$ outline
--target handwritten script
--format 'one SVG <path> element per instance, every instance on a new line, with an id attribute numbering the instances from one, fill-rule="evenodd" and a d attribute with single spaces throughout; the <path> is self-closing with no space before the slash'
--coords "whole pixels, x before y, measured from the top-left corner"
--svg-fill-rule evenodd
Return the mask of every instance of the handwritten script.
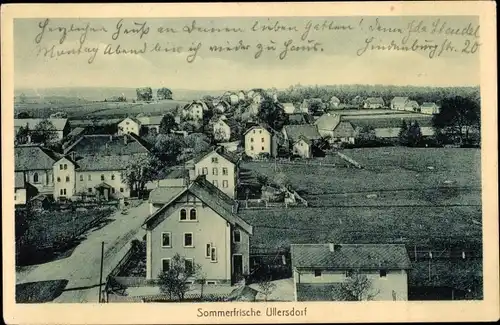
<path id="1" fill-rule="evenodd" d="M 149 53 L 175 54 L 183 54 L 187 63 L 193 63 L 204 52 L 227 54 L 245 53 L 257 60 L 269 54 L 279 60 L 285 60 L 295 54 L 300 53 L 312 54 L 322 52 L 328 53 L 332 48 L 341 47 L 355 56 L 363 56 L 375 51 L 383 52 L 398 51 L 422 53 L 430 59 L 437 58 L 447 54 L 470 55 L 477 53 L 481 45 L 479 37 L 480 28 L 479 24 L 450 22 L 443 18 L 420 20 L 411 20 L 406 26 L 389 24 L 382 18 L 370 17 L 370 19 L 353 17 L 349 23 L 340 23 L 334 19 L 320 20 L 304 20 L 303 22 L 291 24 L 284 19 L 260 19 L 232 26 L 220 21 L 220 25 L 203 23 L 194 19 L 181 26 L 155 23 L 145 20 L 131 20 L 117 19 L 105 26 L 94 23 L 80 23 L 61 24 L 56 20 L 44 19 L 38 22 L 34 41 L 36 48 L 36 55 L 50 60 L 70 56 L 84 56 L 90 65 L 103 56 L 117 56 L 131 54 L 145 55 Z M 176 39 L 172 43 L 169 39 Z"/>

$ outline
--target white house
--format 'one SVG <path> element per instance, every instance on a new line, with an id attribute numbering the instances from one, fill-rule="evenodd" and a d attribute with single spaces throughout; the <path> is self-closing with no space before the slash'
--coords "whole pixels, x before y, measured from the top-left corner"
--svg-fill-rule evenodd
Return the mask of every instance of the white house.
<path id="1" fill-rule="evenodd" d="M 311 140 L 301 135 L 297 140 L 293 142 L 292 149 L 293 154 L 299 156 L 303 158 L 310 158 L 313 156 L 312 149 L 313 144 Z"/>
<path id="2" fill-rule="evenodd" d="M 338 107 L 340 104 L 340 100 L 336 96 L 332 96 L 332 98 L 330 100 L 329 105 L 330 103 L 330 108 L 338 108 Z"/>
<path id="3" fill-rule="evenodd" d="M 310 301 L 347 300 L 346 296 L 353 294 L 342 285 L 352 277 L 366 276 L 370 285 L 363 293 L 363 299 L 371 295 L 371 300 L 382 301 L 400 300 L 404 301 L 408 300 L 408 270 L 412 267 L 404 244 L 329 244 L 291 244 L 291 254 L 293 279 L 296 301 Z"/>
<path id="4" fill-rule="evenodd" d="M 193 119 L 194 120 L 201 120 L 203 119 L 204 111 L 208 111 L 208 107 L 205 102 L 198 100 L 197 100 L 185 106 L 183 110 L 182 111 L 182 115 L 185 117 L 189 117 Z"/>
<path id="5" fill-rule="evenodd" d="M 214 138 L 218 141 L 229 141 L 234 133 L 236 129 L 236 123 L 232 120 L 225 119 L 221 118 L 220 118 L 214 123 L 213 124 L 213 130 Z"/>
<path id="6" fill-rule="evenodd" d="M 390 107 L 393 110 L 405 110 L 405 108 L 407 105 L 409 101 L 409 98 L 407 97 L 395 97 L 391 100 Z"/>
<path id="7" fill-rule="evenodd" d="M 277 154 L 277 139 L 272 129 L 262 124 L 251 127 L 247 130 L 244 135 L 245 141 L 245 153 L 249 156 L 254 158 L 259 156 L 261 154 L 268 154 L 274 158 Z"/>
<path id="8" fill-rule="evenodd" d="M 424 102 L 420 107 L 420 112 L 424 114 L 432 115 L 435 114 L 439 114 L 439 108 L 435 103 L 431 102 Z"/>
<path id="9" fill-rule="evenodd" d="M 369 109 L 378 109 L 383 108 L 385 107 L 385 103 L 383 99 L 380 97 L 368 97 L 364 102 L 363 107 Z"/>
<path id="10" fill-rule="evenodd" d="M 121 121 L 118 125 L 118 135 L 121 135 L 133 133 L 137 135 L 141 134 L 140 133 L 141 126 L 141 122 L 135 118 L 129 117 L 127 117 Z"/>
<path id="11" fill-rule="evenodd" d="M 296 113 L 296 108 L 294 104 L 292 103 L 282 103 L 283 108 L 286 114 L 292 114 Z"/>

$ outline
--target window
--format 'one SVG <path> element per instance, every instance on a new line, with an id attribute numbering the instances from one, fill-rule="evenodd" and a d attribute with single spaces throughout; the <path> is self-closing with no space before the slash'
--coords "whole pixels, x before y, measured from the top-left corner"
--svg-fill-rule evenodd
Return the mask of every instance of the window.
<path id="1" fill-rule="evenodd" d="M 64 170 L 67 170 L 67 164 L 64 164 Z"/>
<path id="2" fill-rule="evenodd" d="M 63 170 L 63 164 L 60 164 L 60 170 Z"/>
<path id="3" fill-rule="evenodd" d="M 169 232 L 163 232 L 162 235 L 162 247 L 171 247 L 171 233 Z"/>
<path id="4" fill-rule="evenodd" d="M 169 271 L 170 269 L 170 258 L 165 258 L 163 259 L 162 260 L 162 271 L 165 272 Z"/>
<path id="5" fill-rule="evenodd" d="M 208 173 L 208 168 L 207 167 L 203 167 L 202 172 L 203 175 L 207 175 Z"/>
<path id="6" fill-rule="evenodd" d="M 115 180 L 115 176 L 113 173 L 111 176 L 111 180 Z"/>
<path id="7" fill-rule="evenodd" d="M 15 202 L 17 199 L 17 195 L 15 193 L 14 198 Z"/>
<path id="8" fill-rule="evenodd" d="M 207 279 L 206 284 L 207 285 L 216 285 L 217 283 L 217 281 L 208 281 Z"/>
<path id="9" fill-rule="evenodd" d="M 111 188 L 111 192 L 114 194 L 116 192 L 115 188 Z"/>
<path id="10" fill-rule="evenodd" d="M 80 181 L 83 181 L 84 180 L 84 176 L 82 175 L 80 175 Z"/>
<path id="11" fill-rule="evenodd" d="M 59 177 L 57 177 L 57 182 L 61 182 L 61 178 Z"/>
<path id="12" fill-rule="evenodd" d="M 253 133 L 256 133 L 256 130 L 253 130 Z M 252 140 L 253 142 L 253 139 Z"/>
<path id="13" fill-rule="evenodd" d="M 216 247 L 212 247 L 211 250 L 211 262 L 217 262 L 217 254 Z"/>
<path id="14" fill-rule="evenodd" d="M 321 270 L 314 270 L 314 276 L 316 277 L 320 277 L 322 275 Z"/>
<path id="15" fill-rule="evenodd" d="M 60 195 L 63 195 L 63 189 L 60 189 Z"/>
<path id="16" fill-rule="evenodd" d="M 251 150 L 252 150 L 253 152 L 254 148 L 252 145 L 250 149 Z"/>
<path id="17" fill-rule="evenodd" d="M 88 188 L 88 192 L 91 193 L 92 193 L 92 188 Z"/>
<path id="18" fill-rule="evenodd" d="M 91 181 L 92 180 L 91 175 L 88 175 L 88 180 Z"/>
<path id="19" fill-rule="evenodd" d="M 213 185 L 217 187 L 218 187 L 218 181 L 217 180 L 213 180 Z"/>
<path id="20" fill-rule="evenodd" d="M 180 212 L 180 220 L 187 220 L 187 214 L 186 209 L 181 209 Z"/>
<path id="21" fill-rule="evenodd" d="M 104 174 L 101 174 L 101 181 L 104 181 L 105 179 L 105 178 Z"/>
<path id="22" fill-rule="evenodd" d="M 197 214 L 196 209 L 192 208 L 190 211 L 190 220 L 197 220 Z"/>
<path id="23" fill-rule="evenodd" d="M 69 182 L 70 181 L 70 177 L 68 176 L 66 176 L 66 182 Z"/>
<path id="24" fill-rule="evenodd" d="M 191 274 L 193 271 L 193 259 L 189 258 L 185 258 L 185 271 L 187 274 Z"/>
<path id="25" fill-rule="evenodd" d="M 213 171 L 213 175 L 218 175 L 218 169 L 217 168 L 213 168 L 212 173 Z"/>
<path id="26" fill-rule="evenodd" d="M 223 188 L 227 188 L 228 186 L 228 181 L 227 180 L 223 180 Z"/>
<path id="27" fill-rule="evenodd" d="M 352 277 L 353 275 L 353 271 L 352 270 L 348 270 L 345 272 L 345 276 L 348 277 Z"/>
<path id="28" fill-rule="evenodd" d="M 236 243 L 240 243 L 241 241 L 241 234 L 239 230 L 237 229 L 233 231 L 233 242 Z"/>
<path id="29" fill-rule="evenodd" d="M 379 274 L 380 276 L 381 277 L 386 277 L 387 275 L 387 270 L 380 270 Z"/>
<path id="30" fill-rule="evenodd" d="M 259 134 L 262 134 L 262 130 L 259 130 Z"/>
<path id="31" fill-rule="evenodd" d="M 228 175 L 228 168 L 224 167 L 223 169 L 222 167 L 222 174 L 224 175 Z"/>
<path id="32" fill-rule="evenodd" d="M 212 157 L 211 161 L 213 162 L 211 163 L 218 163 L 218 158 L 216 157 Z"/>
<path id="33" fill-rule="evenodd" d="M 211 247 L 212 249 L 211 243 L 207 243 L 209 244 L 206 244 L 206 248 L 205 257 L 209 258 L 210 256 L 211 258 Z"/>
<path id="34" fill-rule="evenodd" d="M 261 138 L 261 142 L 264 142 L 264 138 Z"/>
<path id="35" fill-rule="evenodd" d="M 33 175 L 33 181 L 34 183 L 38 183 L 39 181 L 39 177 L 38 173 L 35 172 Z"/>
<path id="36" fill-rule="evenodd" d="M 251 137 L 250 142 L 254 142 L 254 139 L 252 138 Z"/>
<path id="37" fill-rule="evenodd" d="M 123 194 L 124 190 L 123 188 L 122 188 L 120 188 L 120 192 L 122 192 Z"/>
<path id="38" fill-rule="evenodd" d="M 264 147 L 262 145 L 261 150 L 264 151 Z"/>
<path id="39" fill-rule="evenodd" d="M 193 234 L 191 233 L 184 233 L 184 247 L 193 247 Z"/>

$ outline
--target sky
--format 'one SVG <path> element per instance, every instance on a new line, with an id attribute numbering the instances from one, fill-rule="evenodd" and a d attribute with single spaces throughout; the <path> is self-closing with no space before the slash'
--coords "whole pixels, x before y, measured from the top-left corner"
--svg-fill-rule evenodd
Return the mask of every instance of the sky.
<path id="1" fill-rule="evenodd" d="M 121 22 L 120 34 L 116 40 L 112 38 L 120 22 L 118 18 L 108 19 L 50 19 L 43 29 L 44 19 L 16 19 L 14 23 L 14 84 L 16 89 L 27 89 L 62 87 L 168 87 L 176 89 L 210 90 L 264 88 L 285 88 L 291 85 L 377 84 L 431 86 L 479 86 L 479 49 L 474 53 L 462 53 L 464 48 L 469 52 L 479 37 L 445 34 L 446 30 L 460 32 L 466 28 L 473 35 L 478 23 L 478 17 L 407 17 L 319 17 L 195 18 L 196 26 L 206 28 L 231 28 L 240 30 L 236 32 L 215 32 L 187 31 L 185 26 L 192 27 L 193 18 L 148 18 L 126 19 Z M 407 46 L 415 42 L 438 45 L 437 53 L 446 39 L 454 49 L 429 58 L 430 49 L 405 51 L 389 50 L 368 50 L 361 55 L 357 55 L 372 36 L 372 44 L 389 45 L 393 41 L 400 46 L 404 36 L 408 37 Z M 88 25 L 100 31 L 87 33 L 82 48 L 98 48 L 93 62 L 89 64 L 92 53 L 86 53 L 48 58 L 42 54 L 53 46 L 60 50 L 79 49 L 82 32 L 68 32 L 65 40 L 60 44 L 62 33 L 60 27 L 70 28 L 72 24 L 80 29 Z M 284 60 L 278 58 L 287 41 L 299 45 L 318 43 L 315 51 L 288 51 Z M 250 49 L 222 53 L 210 52 L 209 45 L 236 45 L 240 41 Z M 114 50 L 118 44 L 123 49 L 141 49 L 146 46 L 146 53 L 105 55 L 103 50 L 109 45 Z M 183 46 L 180 53 L 168 53 L 150 52 L 157 42 L 162 48 Z M 254 58 L 259 43 L 267 46 L 272 42 L 276 43 L 277 51 L 263 51 L 258 60 Z M 187 63 L 187 47 L 202 44 L 193 63 Z M 277 31 L 259 31 L 262 26 L 276 25 L 297 29 Z M 427 30 L 408 34 L 410 24 L 417 25 L 420 20 Z M 342 26 L 348 30 L 329 29 L 315 30 L 314 25 L 323 26 L 323 22 L 328 26 Z M 440 27 L 445 24 L 442 34 L 430 33 L 433 25 Z M 149 32 L 140 36 L 140 26 L 149 27 Z M 177 32 L 158 33 L 160 26 Z M 301 40 L 308 26 L 312 26 L 305 40 Z M 125 29 L 137 28 L 137 33 L 125 33 Z M 42 37 L 36 37 L 44 29 Z M 258 31 L 251 30 L 255 24 Z"/>

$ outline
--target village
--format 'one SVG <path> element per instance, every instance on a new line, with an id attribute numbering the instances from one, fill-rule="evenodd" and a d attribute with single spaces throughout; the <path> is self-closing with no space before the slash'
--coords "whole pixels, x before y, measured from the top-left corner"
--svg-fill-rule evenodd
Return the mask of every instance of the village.
<path id="1" fill-rule="evenodd" d="M 312 87 L 292 87 L 288 90 L 266 89 L 230 91 L 179 102 L 170 89 L 137 88 L 136 98 L 114 97 L 90 105 L 89 111 L 50 104 L 44 114 L 36 114 L 36 100 L 23 94 L 16 99 L 15 137 L 16 299 L 23 302 L 103 302 L 250 301 L 439 300 L 481 299 L 482 289 L 481 201 L 479 103 L 469 94 L 459 96 L 435 91 L 439 95 L 375 92 L 349 96 L 349 91 L 335 94 Z M 452 114 L 467 116 L 471 119 L 458 127 L 448 122 Z"/>

